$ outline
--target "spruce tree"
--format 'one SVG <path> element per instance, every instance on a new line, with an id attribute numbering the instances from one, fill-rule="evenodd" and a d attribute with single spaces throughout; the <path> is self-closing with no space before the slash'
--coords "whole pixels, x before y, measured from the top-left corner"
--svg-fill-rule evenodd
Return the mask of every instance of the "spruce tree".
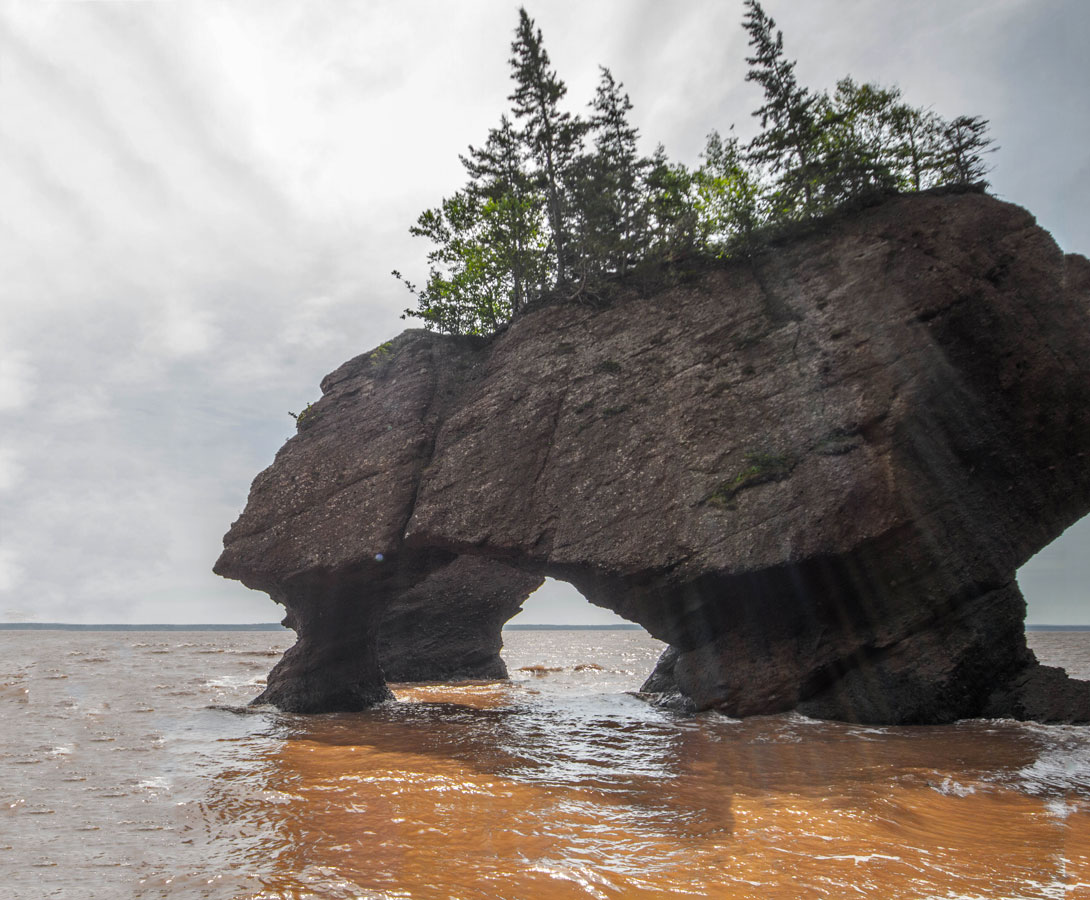
<path id="1" fill-rule="evenodd" d="M 941 178 L 941 140 L 945 125 L 942 119 L 931 110 L 912 107 L 904 103 L 899 103 L 892 108 L 890 116 L 890 128 L 893 145 L 893 153 L 901 180 L 902 189 L 918 191 L 934 186 Z"/>
<path id="2" fill-rule="evenodd" d="M 988 170 L 981 154 L 993 152 L 997 149 L 987 133 L 989 121 L 978 116 L 959 116 L 944 127 L 942 139 L 942 174 L 944 183 L 968 184 L 982 182 Z"/>
<path id="3" fill-rule="evenodd" d="M 930 111 L 905 105 L 899 91 L 843 78 L 832 95 L 812 93 L 796 81 L 795 62 L 785 58 L 781 33 L 756 0 L 746 0 L 745 26 L 753 50 L 746 79 L 762 85 L 765 101 L 755 113 L 763 130 L 746 146 L 712 132 L 695 173 L 669 160 L 660 144 L 651 160 L 638 156 L 638 131 L 628 120 L 633 104 L 605 67 L 586 122 L 559 109 L 567 89 L 552 68 L 535 22 L 521 8 L 510 60 L 514 82 L 512 118 L 504 116 L 481 147 L 471 147 L 461 159 L 469 179 L 464 188 L 420 216 L 410 232 L 431 240 L 427 281 L 421 289 L 395 272 L 418 301 L 405 315 L 421 318 L 426 327 L 454 334 L 491 334 L 537 299 L 564 287 L 569 297 L 601 295 L 609 280 L 639 269 L 654 278 L 654 263 L 665 264 L 666 275 L 677 274 L 677 263 L 700 253 L 721 256 L 752 250 L 762 228 L 817 215 L 872 190 L 920 190 L 937 185 L 978 182 L 987 172 L 983 156 L 995 149 L 983 118 L 965 115 L 947 123 Z M 592 152 L 582 151 L 586 133 L 593 136 Z"/>
<path id="4" fill-rule="evenodd" d="M 594 139 L 594 155 L 587 167 L 582 200 L 588 248 L 598 261 L 597 267 L 603 272 L 622 276 L 632 267 L 644 248 L 646 221 L 641 189 L 642 176 L 650 162 L 638 156 L 638 131 L 627 119 L 633 105 L 607 67 L 600 67 L 600 81 L 593 101 L 589 126 Z"/>
<path id="5" fill-rule="evenodd" d="M 663 147 L 660 143 L 650 161 L 645 183 L 648 224 L 648 257 L 663 262 L 674 262 L 691 254 L 698 247 L 698 218 L 693 193 L 693 175 L 683 164 L 670 162 Z"/>
<path id="6" fill-rule="evenodd" d="M 750 159 L 761 166 L 766 166 L 777 179 L 779 194 L 777 205 L 785 216 L 794 215 L 801 197 L 803 214 L 811 214 L 815 209 L 814 183 L 817 171 L 817 152 L 821 131 L 815 108 L 816 99 L 806 88 L 799 85 L 794 72 L 795 63 L 784 56 L 782 32 L 776 30 L 776 22 L 766 15 L 758 0 L 745 0 L 747 12 L 742 24 L 749 34 L 749 45 L 754 48 L 754 55 L 746 58 L 750 68 L 745 80 L 758 82 L 764 90 L 765 103 L 752 114 L 760 119 L 762 130 L 749 145 Z"/>
<path id="7" fill-rule="evenodd" d="M 522 136 L 538 168 L 539 179 L 545 198 L 545 207 L 552 237 L 557 285 L 565 284 L 571 264 L 569 247 L 568 206 L 566 194 L 566 182 L 582 148 L 583 123 L 560 109 L 560 102 L 568 90 L 550 64 L 548 55 L 544 48 L 542 34 L 524 8 L 520 8 L 518 26 L 510 60 L 516 89 L 508 98 L 514 103 L 513 114 L 522 124 Z"/>
<path id="8" fill-rule="evenodd" d="M 485 145 L 481 148 L 470 147 L 468 155 L 460 157 L 470 179 L 467 191 L 487 205 L 483 211 L 491 221 L 491 231 L 499 254 L 506 262 L 512 286 L 511 307 L 512 317 L 521 313 L 536 292 L 540 291 L 548 276 L 548 261 L 541 245 L 541 220 L 544 205 L 542 195 L 535 187 L 528 168 L 524 146 L 505 114 L 499 127 L 490 131 Z"/>
<path id="9" fill-rule="evenodd" d="M 816 105 L 821 117 L 820 173 L 817 180 L 825 206 L 832 206 L 871 191 L 893 189 L 898 186 L 897 159 L 894 154 L 892 137 L 893 111 L 900 96 L 897 89 L 885 89 L 869 83 L 859 85 L 850 76 L 840 80 L 832 97 L 822 95 Z"/>

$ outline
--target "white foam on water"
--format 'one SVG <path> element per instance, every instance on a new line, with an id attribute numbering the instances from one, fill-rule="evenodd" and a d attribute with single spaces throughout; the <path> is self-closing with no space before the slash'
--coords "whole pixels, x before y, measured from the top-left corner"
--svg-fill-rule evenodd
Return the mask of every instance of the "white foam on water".
<path id="1" fill-rule="evenodd" d="M 1078 811 L 1078 804 L 1074 803 L 1069 803 L 1064 800 L 1054 799 L 1049 801 L 1045 804 L 1045 808 L 1049 815 L 1061 821 L 1065 820 L 1072 814 Z"/>
<path id="2" fill-rule="evenodd" d="M 1044 751 L 1035 762 L 1019 770 L 1015 776 L 1023 790 L 1031 794 L 1042 794 L 1060 791 L 1090 791 L 1090 745 L 1081 745 L 1055 747 Z"/>
<path id="3" fill-rule="evenodd" d="M 955 780 L 952 777 L 948 776 L 940 783 L 929 782 L 929 786 L 938 793 L 948 796 L 966 797 L 976 793 L 976 788 L 971 785 L 965 785 Z"/>

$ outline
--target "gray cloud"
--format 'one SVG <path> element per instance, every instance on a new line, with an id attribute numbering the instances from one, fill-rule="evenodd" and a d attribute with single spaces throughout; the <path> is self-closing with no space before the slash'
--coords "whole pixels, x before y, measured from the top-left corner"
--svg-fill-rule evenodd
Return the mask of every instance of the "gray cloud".
<path id="1" fill-rule="evenodd" d="M 507 58 L 517 7 L 507 3 L 453 4 L 431 0 L 373 3 L 242 2 L 41 4 L 27 0 L 0 8 L 0 336 L 0 609 L 4 617 L 78 621 L 251 621 L 276 617 L 268 600 L 209 574 L 222 534 L 243 504 L 249 482 L 293 429 L 287 412 L 315 398 L 322 374 L 397 333 L 407 296 L 388 274 L 391 267 L 421 274 L 424 250 L 406 232 L 420 210 L 460 186 L 459 152 L 482 139 L 508 105 Z M 1012 0 L 875 4 L 858 0 L 769 3 L 804 79 L 824 88 L 844 74 L 900 85 L 912 102 L 987 116 L 1001 145 L 993 178 L 997 193 L 1032 209 L 1068 250 L 1090 250 L 1086 216 L 1090 137 L 1085 56 L 1090 18 L 1081 1 Z M 746 49 L 739 3 L 699 0 L 684 4 L 548 0 L 532 5 L 554 63 L 568 82 L 572 109 L 583 109 L 605 63 L 630 91 L 647 151 L 662 140 L 673 156 L 693 164 L 711 128 L 751 133 L 755 88 L 744 83 Z M 1085 620 L 1085 525 L 1025 570 L 1033 620 Z"/>

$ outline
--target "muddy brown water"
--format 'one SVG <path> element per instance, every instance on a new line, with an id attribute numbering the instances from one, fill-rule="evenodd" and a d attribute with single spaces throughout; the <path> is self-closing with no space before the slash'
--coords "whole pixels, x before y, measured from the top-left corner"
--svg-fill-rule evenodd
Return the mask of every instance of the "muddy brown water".
<path id="1" fill-rule="evenodd" d="M 397 687 L 399 701 L 363 714 L 304 717 L 245 709 L 291 634 L 0 631 L 0 900 L 129 898 L 651 898 L 1090 898 L 1090 729 L 976 720 L 948 727 L 880 728 L 822 723 L 791 714 L 737 721 L 714 714 L 682 719 L 629 696 L 649 671 L 662 645 L 640 632 L 509 632 L 505 636 L 511 683 Z M 1043 660 L 1090 679 L 1090 632 L 1033 632 L 1028 638 Z"/>

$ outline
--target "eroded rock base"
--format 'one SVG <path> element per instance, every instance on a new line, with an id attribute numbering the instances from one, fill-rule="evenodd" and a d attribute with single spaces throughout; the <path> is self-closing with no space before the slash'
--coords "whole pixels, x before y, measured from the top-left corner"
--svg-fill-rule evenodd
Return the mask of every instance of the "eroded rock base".
<path id="1" fill-rule="evenodd" d="M 269 674 L 266 690 L 252 703 L 272 704 L 285 711 L 310 713 L 359 711 L 394 698 L 386 683 L 507 678 L 507 669 L 500 655 L 503 623 L 519 612 L 524 601 L 542 583 L 542 577 L 517 571 L 504 564 L 483 558 L 438 556 L 425 561 L 392 559 L 377 562 L 350 579 L 317 579 L 293 586 L 283 601 L 290 611 L 283 623 L 297 631 L 299 638 Z M 431 567 L 431 574 L 418 578 Z"/>
<path id="2" fill-rule="evenodd" d="M 313 713 L 336 711 L 359 711 L 393 698 L 383 676 L 376 652 L 374 610 L 361 600 L 362 586 L 358 583 L 331 585 L 318 580 L 303 586 L 294 586 L 294 594 L 284 624 L 298 632 L 298 640 L 285 654 L 269 674 L 266 688 L 252 703 L 256 705 L 271 704 L 286 712 Z"/>
<path id="3" fill-rule="evenodd" d="M 864 641 L 852 652 L 838 654 L 820 634 L 796 633 L 789 639 L 756 637 L 750 627 L 686 651 L 669 646 L 640 691 L 655 703 L 683 711 L 716 709 L 734 717 L 794 710 L 815 718 L 875 724 L 941 724 L 968 718 L 1010 718 L 1050 723 L 1090 723 L 1090 683 L 1069 678 L 1063 670 L 1040 665 L 1024 642 L 1024 600 L 1015 584 L 984 592 L 945 616 L 894 642 Z M 850 629 L 836 635 L 841 642 Z"/>

